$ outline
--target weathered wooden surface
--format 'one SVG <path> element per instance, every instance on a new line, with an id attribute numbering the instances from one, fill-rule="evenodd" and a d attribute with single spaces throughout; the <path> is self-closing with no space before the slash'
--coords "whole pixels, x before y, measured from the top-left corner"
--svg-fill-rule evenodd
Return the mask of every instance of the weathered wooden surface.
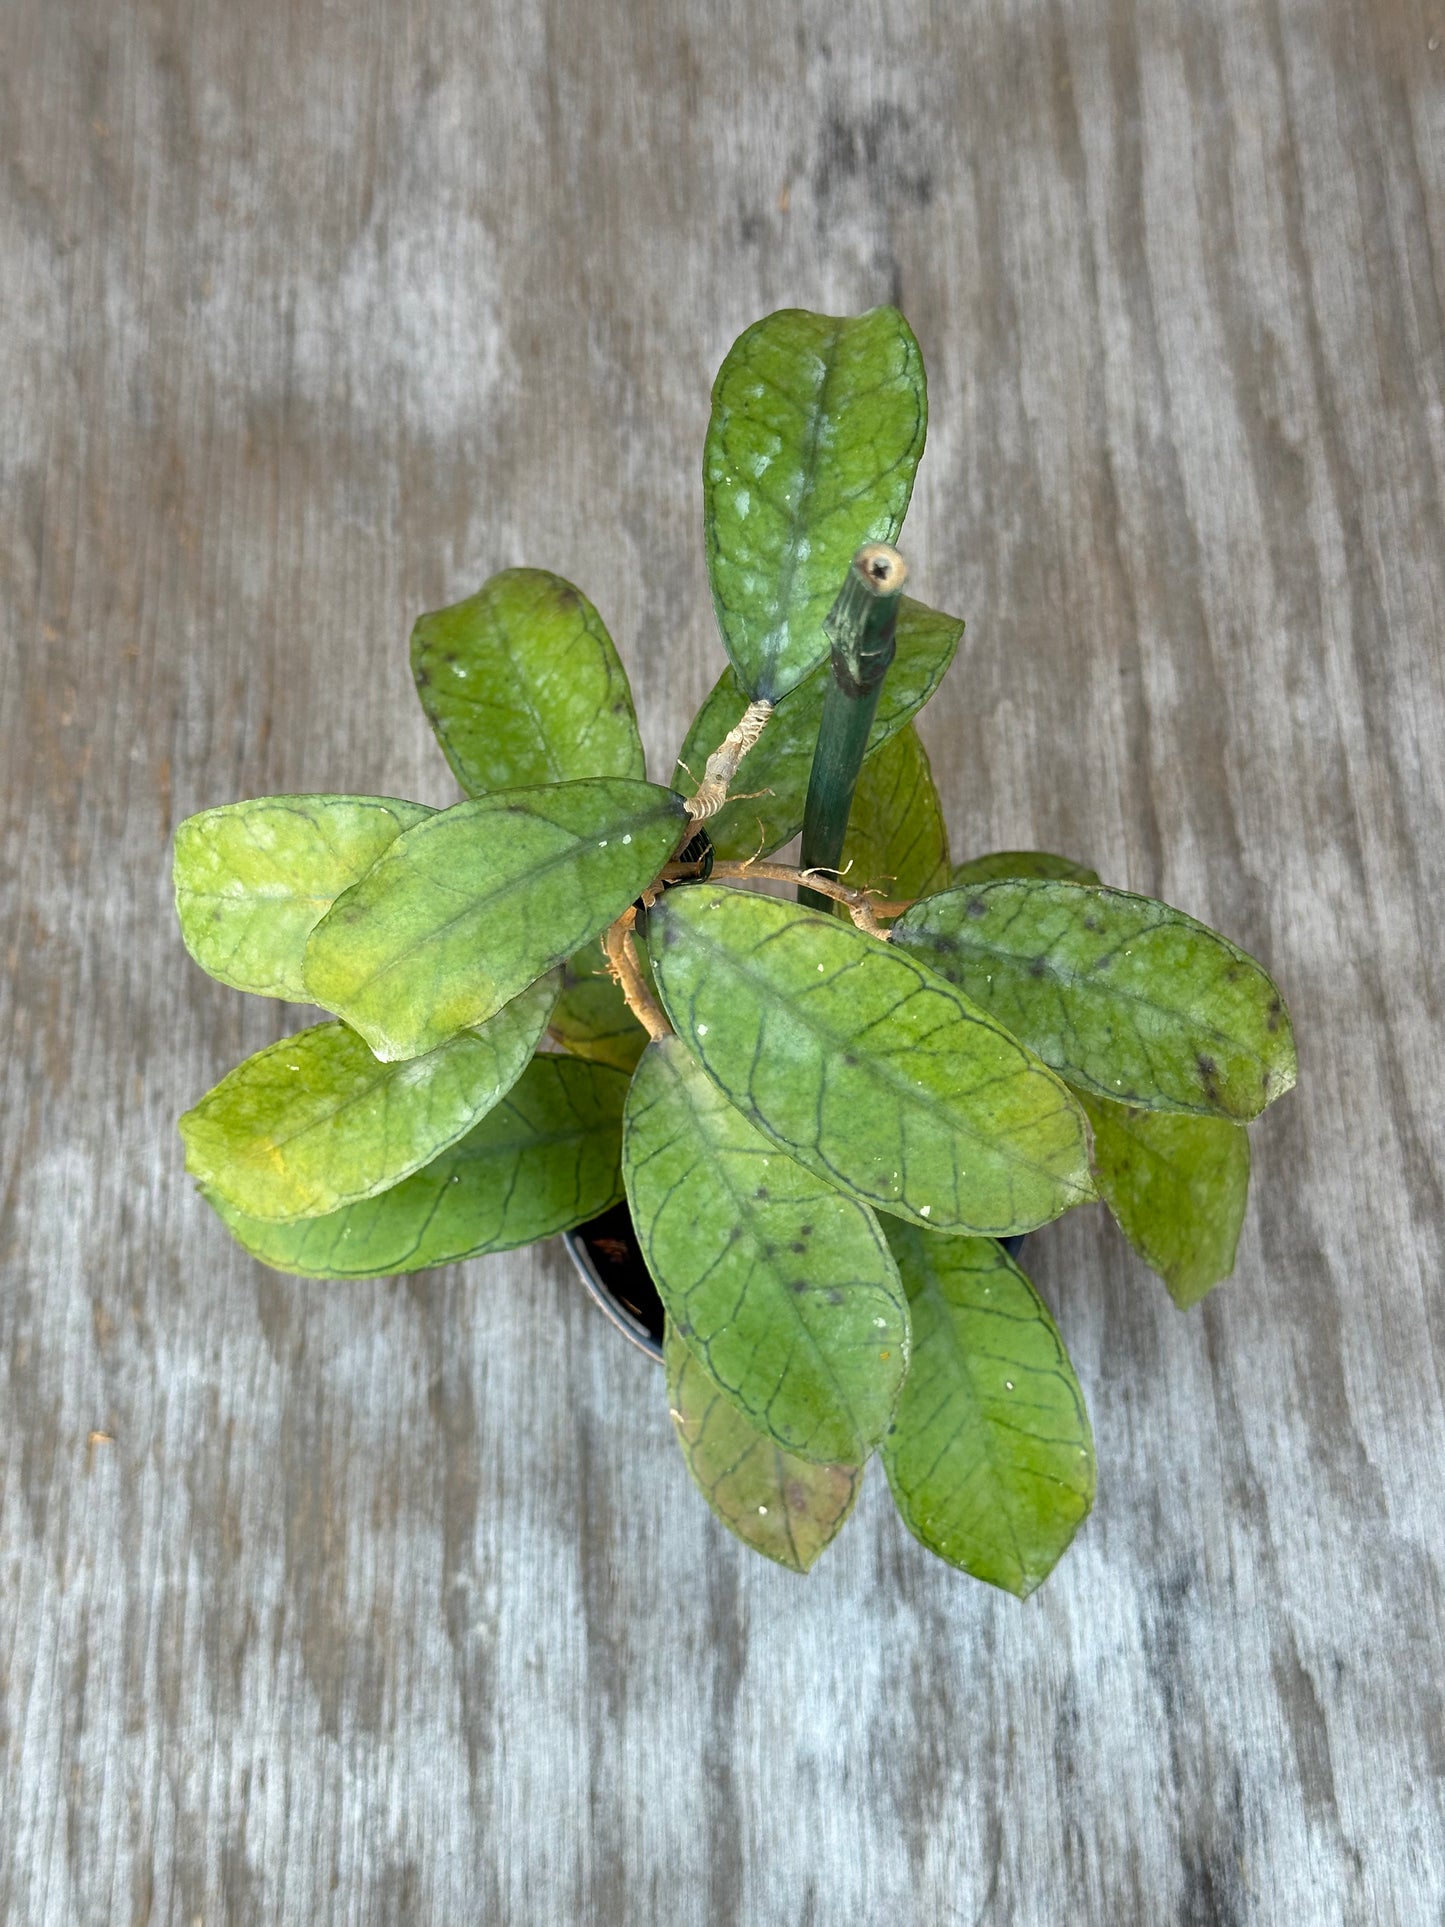
<path id="1" fill-rule="evenodd" d="M 4 903 L 0 1539 L 0 1916 L 10 1923 L 565 1922 L 1409 1923 L 1442 1919 L 1443 1366 L 1440 904 L 1445 900 L 1445 528 L 1442 524 L 1445 14 L 1394 0 L 837 5 L 450 4 L 14 0 L 4 9 L 0 549 Z M 920 593 L 970 619 L 965 657 L 924 722 L 958 849 L 1044 842 L 1214 921 L 1277 968 L 1301 1032 L 1302 1085 L 1256 1132 L 1257 1189 L 1236 1283 L 1182 1317 L 1092 1213 L 1038 1238 L 1033 1260 L 1090 1394 L 1102 1467 L 1097 1511 L 1058 1574 L 1026 1608 L 932 1564 L 902 1532 L 874 1475 L 858 1521 L 806 1583 L 743 1556 L 689 1493 L 653 1369 L 609 1334 L 554 1246 L 405 1283 L 326 1288 L 272 1278 L 234 1251 L 184 1180 L 174 1114 L 294 1015 L 211 985 L 185 960 L 168 911 L 168 835 L 182 814 L 249 792 L 357 787 L 439 801 L 454 793 L 409 692 L 403 644 L 412 616 L 525 559 L 584 584 L 619 635 L 659 771 L 718 667 L 699 548 L 699 460 L 710 373 L 742 324 L 789 301 L 844 312 L 891 296 L 914 320 L 932 372 L 933 427 L 907 543 Z"/>

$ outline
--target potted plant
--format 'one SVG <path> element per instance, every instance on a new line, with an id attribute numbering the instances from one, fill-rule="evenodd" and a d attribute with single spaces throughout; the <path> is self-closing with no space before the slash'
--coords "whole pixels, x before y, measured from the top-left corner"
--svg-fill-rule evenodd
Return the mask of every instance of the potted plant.
<path id="1" fill-rule="evenodd" d="M 648 782 L 626 675 L 596 609 L 556 575 L 513 568 L 415 626 L 411 662 L 422 703 L 467 800 L 444 810 L 368 795 L 264 797 L 204 811 L 178 828 L 174 871 L 181 928 L 194 959 L 232 987 L 316 1004 L 335 1015 L 248 1058 L 181 1119 L 188 1170 L 240 1244 L 274 1269 L 316 1278 L 374 1277 L 435 1266 L 575 1229 L 624 1204 L 663 1308 L 667 1401 L 691 1472 L 721 1521 L 757 1551 L 804 1571 L 843 1524 L 875 1450 L 906 1524 L 930 1551 L 979 1578 L 1026 1596 L 1052 1569 L 1091 1504 L 1095 1475 L 1089 1418 L 1057 1326 L 1008 1247 L 1024 1233 L 1098 1197 L 1183 1307 L 1230 1272 L 1250 1173 L 1245 1126 L 1296 1077 L 1290 1024 L 1277 988 L 1249 956 L 1177 909 L 1106 886 L 1080 863 L 1031 851 L 952 860 L 915 716 L 947 670 L 964 625 L 906 596 L 897 541 L 924 441 L 927 402 L 920 349 L 897 310 L 841 319 L 784 310 L 746 330 L 717 375 L 704 457 L 704 539 L 727 667 L 692 725 L 670 784 Z M 774 858 L 802 830 L 799 866 Z"/>

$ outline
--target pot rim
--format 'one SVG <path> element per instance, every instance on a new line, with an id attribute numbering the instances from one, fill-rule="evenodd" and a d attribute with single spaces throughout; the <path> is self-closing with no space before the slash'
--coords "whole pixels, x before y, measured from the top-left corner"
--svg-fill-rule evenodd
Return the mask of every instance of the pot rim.
<path id="1" fill-rule="evenodd" d="M 561 1234 L 567 1251 L 585 1288 L 597 1307 L 616 1329 L 636 1347 L 660 1365 L 664 1359 L 662 1346 L 639 1320 L 612 1296 L 596 1267 L 583 1235 L 592 1219 Z"/>

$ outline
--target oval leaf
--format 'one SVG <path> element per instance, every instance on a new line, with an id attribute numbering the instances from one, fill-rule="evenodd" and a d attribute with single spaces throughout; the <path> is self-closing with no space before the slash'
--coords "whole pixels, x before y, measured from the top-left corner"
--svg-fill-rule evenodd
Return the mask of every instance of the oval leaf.
<path id="1" fill-rule="evenodd" d="M 1219 1119 L 1141 1110 L 1085 1094 L 1081 1098 L 1093 1128 L 1096 1181 L 1102 1197 L 1134 1249 L 1164 1280 L 1177 1306 L 1187 1310 L 1232 1272 L 1248 1194 L 1251 1152 L 1244 1127 Z"/>
<path id="2" fill-rule="evenodd" d="M 353 796 L 302 795 L 258 798 L 204 811 L 181 822 L 175 834 L 173 869 L 177 910 L 184 941 L 192 957 L 215 979 L 246 992 L 308 1002 L 302 971 L 306 940 L 337 896 L 357 882 L 400 834 L 434 814 L 422 805 L 391 799 Z"/>
<path id="3" fill-rule="evenodd" d="M 408 1273 L 487 1253 L 512 1249 L 586 1222 L 621 1200 L 620 1134 L 627 1079 L 615 1070 L 546 1054 L 533 1058 L 512 1090 L 457 1144 L 393 1189 L 322 1217 L 281 1224 L 248 1217 L 209 1192 L 209 1201 L 245 1250 L 275 1270 L 312 1278 L 358 1278 Z"/>
<path id="4" fill-rule="evenodd" d="M 769 853 L 787 843 L 802 828 L 809 778 L 827 689 L 833 675 L 826 661 L 778 703 L 759 740 L 747 755 L 733 788 L 739 793 L 707 822 L 708 831 L 717 856 L 728 860 Z M 965 624 L 904 597 L 901 601 L 896 636 L 896 654 L 882 685 L 866 753 L 871 758 L 932 697 L 953 659 Z M 750 698 L 730 667 L 713 689 L 690 728 L 678 765 L 675 786 L 686 793 L 697 786 L 708 759 L 740 719 Z"/>
<path id="5" fill-rule="evenodd" d="M 1040 851 L 1002 851 L 984 854 L 954 867 L 951 881 L 954 888 L 1005 879 L 1048 879 L 1074 881 L 1098 885 L 1100 878 L 1094 870 L 1071 859 Z"/>
<path id="6" fill-rule="evenodd" d="M 504 1004 L 607 927 L 657 875 L 679 841 L 687 806 L 671 791 L 633 780 L 600 779 L 504 792 L 443 811 L 398 839 L 362 881 L 341 897 L 311 935 L 304 972 L 309 996 L 358 1030 L 378 1056 L 389 1061 L 421 1055 L 467 1026 L 484 1022 Z"/>
<path id="7" fill-rule="evenodd" d="M 863 766 L 855 789 L 842 854 L 842 867 L 850 885 L 877 889 L 894 898 L 919 898 L 945 886 L 949 877 L 949 855 L 946 830 L 927 755 L 915 729 L 909 724 Z"/>
<path id="8" fill-rule="evenodd" d="M 1054 1321 L 1025 1276 L 992 1239 L 942 1238 L 894 1222 L 888 1232 L 907 1289 L 914 1330 L 914 1360 L 881 1456 L 897 1507 L 908 1528 L 930 1551 L 977 1578 L 1025 1598 L 1048 1576 L 1091 1507 L 1095 1489 L 1094 1445 L 1083 1397 Z"/>
<path id="9" fill-rule="evenodd" d="M 894 542 L 904 519 L 925 437 L 927 411 L 923 363 L 916 339 L 898 310 L 882 306 L 855 318 L 835 318 L 798 310 L 782 310 L 755 323 L 735 342 L 716 377 L 704 454 L 705 541 L 715 609 L 729 657 L 750 696 L 777 701 L 829 653 L 822 626 L 857 548 L 870 541 Z"/>
<path id="10" fill-rule="evenodd" d="M 624 1125 L 623 1166 L 633 1226 L 669 1318 L 729 1399 L 765 1434 L 792 1453 L 821 1462 L 862 1463 L 888 1424 L 908 1362 L 907 1312 L 886 1241 L 873 1214 L 779 1152 L 710 1084 L 677 1036 L 652 1041 L 632 1078 Z"/>
<path id="11" fill-rule="evenodd" d="M 995 1015 L 1074 1085 L 1100 1095 L 1147 1108 L 1214 1114 L 1246 1122 L 1295 1083 L 1296 1062 L 1290 1022 L 1275 984 L 1247 954 L 1195 920 L 1157 901 L 1101 887 L 1054 881 L 1002 881 L 943 893 L 916 905 L 894 926 L 893 937 Z"/>
<path id="12" fill-rule="evenodd" d="M 356 1033 L 340 1023 L 322 1024 L 281 1040 L 240 1064 L 180 1120 L 188 1170 L 205 1188 L 248 1216 L 280 1221 L 315 1217 L 388 1189 L 422 1167 L 471 1129 L 520 1077 L 547 1023 L 558 985 L 555 972 L 509 1002 L 485 1025 L 462 1032 L 434 1051 L 403 1064 L 379 1062 Z"/>
<path id="13" fill-rule="evenodd" d="M 1024 1046 L 919 962 L 837 920 L 792 904 L 703 884 L 670 890 L 649 917 L 649 950 L 668 1015 L 719 1087 L 761 1130 L 820 1176 L 876 1207 L 939 1228 L 1007 1235 L 1033 1228 L 1092 1196 L 1084 1115 L 1064 1085 Z"/>
<path id="14" fill-rule="evenodd" d="M 750 1548 L 796 1572 L 806 1573 L 839 1531 L 852 1510 L 861 1483 L 862 1467 L 816 1463 L 787 1452 L 740 1412 L 669 1323 L 663 1344 L 669 1406 L 688 1471 L 717 1518 Z"/>
<path id="15" fill-rule="evenodd" d="M 513 568 L 491 577 L 476 595 L 419 619 L 411 637 L 412 671 L 421 702 L 451 768 L 467 794 L 476 797 L 497 789 L 602 776 L 643 778 L 646 768 L 627 677 L 605 626 L 589 600 L 564 579 L 539 569 Z"/>

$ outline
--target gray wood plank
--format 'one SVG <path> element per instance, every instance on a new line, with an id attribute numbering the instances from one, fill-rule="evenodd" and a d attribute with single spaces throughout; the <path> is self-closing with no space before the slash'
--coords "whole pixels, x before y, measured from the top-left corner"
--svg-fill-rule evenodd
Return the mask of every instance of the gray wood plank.
<path id="1" fill-rule="evenodd" d="M 1445 898 L 1445 339 L 1445 23 L 1413 0 L 822 5 L 494 4 L 11 0 L 3 81 L 0 769 L 0 1037 L 0 1919 L 52 1927 L 118 1922 L 969 1922 L 1087 1922 L 1387 1923 L 1441 1919 L 1445 1483 L 1440 904 Z M 884 298 L 906 307 L 929 359 L 933 426 L 907 540 L 921 594 L 969 618 L 965 657 L 922 722 L 957 848 L 1058 846 L 1216 923 L 1276 967 L 1300 1029 L 1302 1085 L 1256 1132 L 1256 1194 L 1234 1283 L 1181 1317 L 1092 1212 L 1040 1235 L 1032 1259 L 1090 1395 L 1102 1467 L 1098 1508 L 1061 1570 L 1025 1608 L 947 1573 L 907 1539 L 874 1476 L 855 1523 L 806 1583 L 745 1557 L 694 1500 L 670 1438 L 659 1375 L 611 1336 L 552 1246 L 403 1283 L 322 1287 L 272 1278 L 232 1249 L 185 1182 L 173 1117 L 233 1061 L 297 1021 L 210 984 L 184 959 L 168 906 L 168 835 L 183 814 L 244 793 L 354 787 L 442 802 L 454 793 L 407 685 L 409 622 L 512 561 L 557 568 L 589 590 L 620 640 L 658 771 L 718 669 L 699 544 L 698 466 L 711 372 L 741 325 L 789 301 L 845 313 Z"/>

